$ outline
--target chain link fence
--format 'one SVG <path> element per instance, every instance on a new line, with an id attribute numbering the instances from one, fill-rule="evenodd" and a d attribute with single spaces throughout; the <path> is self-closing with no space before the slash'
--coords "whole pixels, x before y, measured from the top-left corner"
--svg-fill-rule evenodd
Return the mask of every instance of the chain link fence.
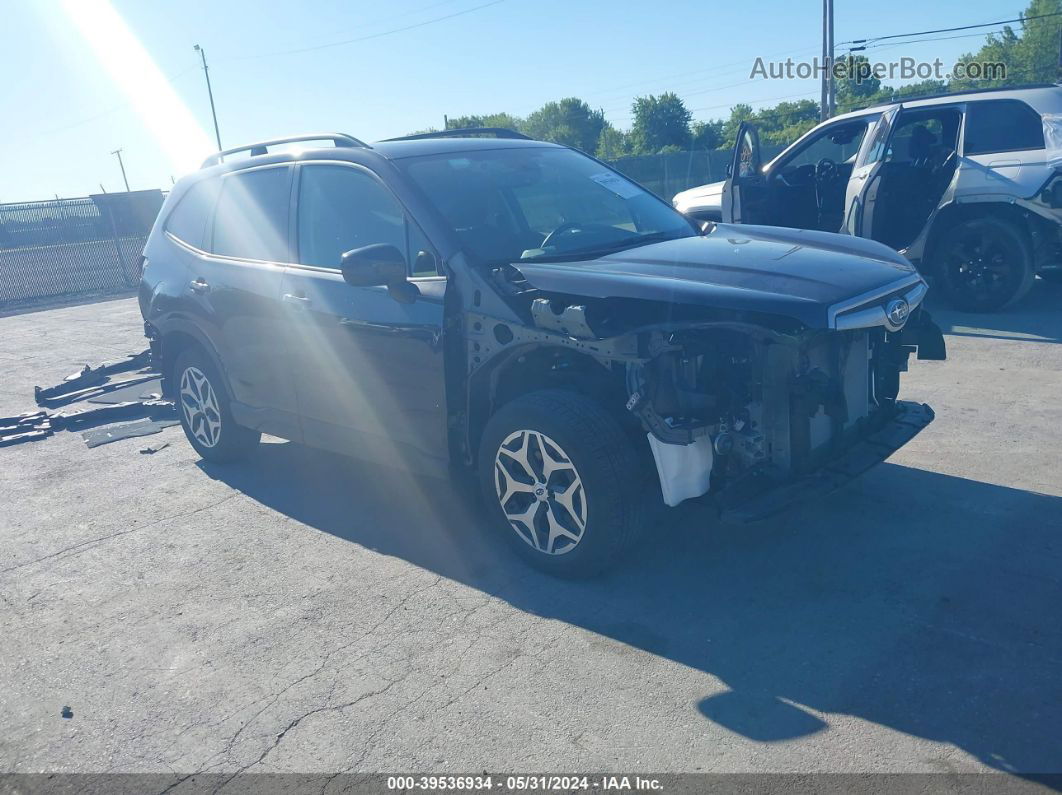
<path id="1" fill-rule="evenodd" d="M 156 190 L 101 194 L 83 198 L 8 204 L 0 204 L 0 307 L 51 298 L 128 291 L 134 288 L 139 280 L 140 257 L 145 241 L 163 200 L 163 193 Z"/>

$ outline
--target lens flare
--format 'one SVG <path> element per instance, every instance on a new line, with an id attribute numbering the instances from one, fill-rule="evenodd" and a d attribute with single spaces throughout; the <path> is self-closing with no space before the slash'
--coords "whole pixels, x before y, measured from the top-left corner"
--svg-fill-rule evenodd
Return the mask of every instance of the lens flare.
<path id="1" fill-rule="evenodd" d="M 110 77 L 130 101 L 135 112 L 168 159 L 174 173 L 183 173 L 196 169 L 201 161 L 215 149 L 211 139 L 176 92 L 137 37 L 108 0 L 64 0 L 62 6 L 67 16 Z"/>

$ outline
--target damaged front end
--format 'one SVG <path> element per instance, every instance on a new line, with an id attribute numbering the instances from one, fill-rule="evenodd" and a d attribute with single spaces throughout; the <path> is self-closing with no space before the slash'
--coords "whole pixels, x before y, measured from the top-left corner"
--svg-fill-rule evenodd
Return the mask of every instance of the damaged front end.
<path id="1" fill-rule="evenodd" d="M 934 419 L 930 407 L 898 400 L 899 377 L 911 353 L 923 348 L 922 358 L 943 358 L 942 336 L 923 311 L 904 330 L 890 331 L 882 327 L 780 334 L 766 328 L 691 327 L 666 334 L 666 350 L 646 362 L 628 365 L 628 408 L 639 417 L 648 434 L 666 504 L 672 505 L 706 494 L 712 494 L 726 517 L 748 521 L 763 518 L 797 499 L 828 492 L 888 457 Z"/>
<path id="2" fill-rule="evenodd" d="M 799 500 L 826 494 L 888 457 L 934 419 L 929 406 L 898 400 L 900 373 L 906 371 L 909 357 L 938 360 L 946 358 L 943 336 L 921 305 L 927 286 L 919 279 L 909 279 L 880 294 L 831 307 L 826 328 L 813 328 L 783 317 L 714 310 L 684 312 L 671 307 L 666 318 L 616 334 L 604 333 L 617 313 L 607 311 L 608 300 L 533 296 L 529 306 L 538 333 L 569 341 L 593 356 L 624 381 L 626 411 L 639 422 L 653 456 L 664 502 L 673 507 L 690 498 L 710 498 L 725 518 L 744 522 L 764 518 Z"/>

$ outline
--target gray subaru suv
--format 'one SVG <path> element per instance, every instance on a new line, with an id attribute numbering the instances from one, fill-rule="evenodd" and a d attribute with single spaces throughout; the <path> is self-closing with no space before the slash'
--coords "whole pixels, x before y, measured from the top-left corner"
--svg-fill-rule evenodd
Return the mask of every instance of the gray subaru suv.
<path id="1" fill-rule="evenodd" d="M 696 219 L 771 225 L 845 233 L 877 240 L 905 255 L 932 279 L 954 307 L 968 311 L 993 311 L 1016 303 L 1029 291 L 1037 274 L 1048 280 L 1062 280 L 1062 177 L 1056 167 L 1062 164 L 1062 85 L 961 92 L 875 106 L 838 116 L 815 127 L 766 164 L 761 163 L 757 132 L 752 124 L 741 125 L 727 180 L 679 192 L 673 199 L 674 207 Z"/>

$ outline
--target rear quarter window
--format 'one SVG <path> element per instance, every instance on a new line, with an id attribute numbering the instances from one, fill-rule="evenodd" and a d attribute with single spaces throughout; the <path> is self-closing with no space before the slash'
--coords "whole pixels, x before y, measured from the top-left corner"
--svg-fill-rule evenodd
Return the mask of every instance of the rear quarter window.
<path id="1" fill-rule="evenodd" d="M 208 221 L 213 210 L 219 188 L 217 179 L 209 179 L 195 184 L 180 198 L 165 223 L 165 230 L 181 241 L 197 249 L 206 249 L 205 240 Z"/>
<path id="2" fill-rule="evenodd" d="M 1027 104 L 1017 100 L 990 100 L 972 103 L 968 106 L 965 131 L 964 154 L 969 155 L 1044 149 L 1044 137 L 1041 116 Z"/>

